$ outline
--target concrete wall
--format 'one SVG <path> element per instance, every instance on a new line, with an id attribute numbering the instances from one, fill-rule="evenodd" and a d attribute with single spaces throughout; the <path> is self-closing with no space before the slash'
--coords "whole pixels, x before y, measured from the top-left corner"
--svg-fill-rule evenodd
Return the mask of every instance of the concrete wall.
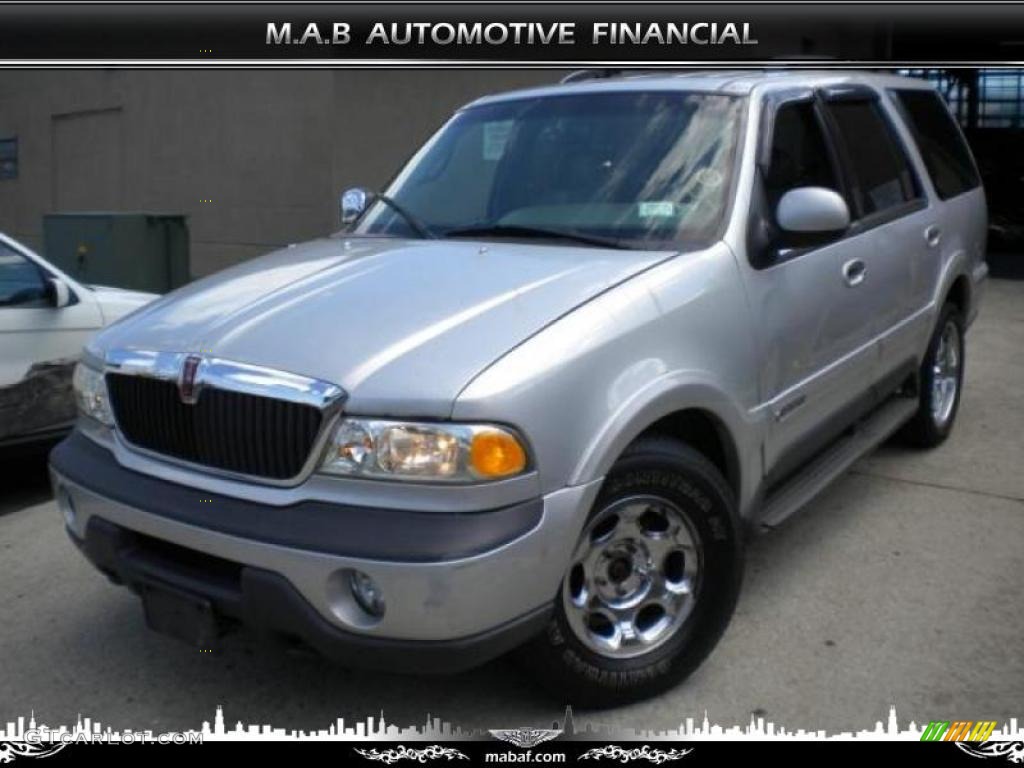
<path id="1" fill-rule="evenodd" d="M 483 93 L 555 81 L 564 73 L 539 71 L 94 71 L 9 71 L 0 73 L 0 138 L 18 136 L 19 178 L 0 181 L 0 230 L 41 249 L 42 214 L 60 210 L 142 210 L 184 213 L 189 216 L 192 273 L 200 276 L 283 245 L 337 230 L 337 196 L 343 188 L 356 185 L 382 186 L 427 136 L 457 107 Z"/>

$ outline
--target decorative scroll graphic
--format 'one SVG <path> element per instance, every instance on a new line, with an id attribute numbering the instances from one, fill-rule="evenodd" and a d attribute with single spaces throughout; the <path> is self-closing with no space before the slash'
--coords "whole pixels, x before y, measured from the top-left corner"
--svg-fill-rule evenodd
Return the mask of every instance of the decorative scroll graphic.
<path id="1" fill-rule="evenodd" d="M 608 745 L 603 747 L 591 749 L 581 755 L 578 759 L 608 759 L 625 764 L 633 761 L 644 760 L 659 765 L 666 762 L 678 760 L 690 753 L 693 749 L 676 749 L 662 750 L 645 745 L 639 748 L 626 748 L 616 745 Z"/>
<path id="2" fill-rule="evenodd" d="M 403 760 L 409 760 L 424 764 L 429 761 L 443 758 L 449 760 L 469 760 L 468 756 L 460 751 L 453 748 L 431 745 L 424 748 L 408 748 L 403 745 L 397 747 L 383 750 L 354 748 L 356 752 L 368 760 L 378 761 L 390 765 Z"/>
<path id="3" fill-rule="evenodd" d="M 962 751 L 973 757 L 982 758 L 1005 757 L 1008 762 L 1020 764 L 1024 762 L 1024 741 L 991 741 L 980 744 L 976 744 L 961 742 L 955 742 Z"/>
<path id="4" fill-rule="evenodd" d="M 520 728 L 490 730 L 489 732 L 494 738 L 508 742 L 520 748 L 531 748 L 537 745 L 555 738 L 564 732 L 560 729 L 545 729 L 529 727 L 518 727 Z"/>
<path id="5" fill-rule="evenodd" d="M 11 763 L 20 757 L 27 758 L 44 758 L 54 755 L 67 745 L 63 743 L 53 744 L 35 744 L 24 742 L 0 742 L 0 764 Z"/>

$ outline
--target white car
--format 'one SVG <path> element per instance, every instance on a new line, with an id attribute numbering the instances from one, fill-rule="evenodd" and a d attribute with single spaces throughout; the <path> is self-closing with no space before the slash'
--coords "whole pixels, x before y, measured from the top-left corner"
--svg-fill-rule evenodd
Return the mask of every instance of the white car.
<path id="1" fill-rule="evenodd" d="M 86 341 L 96 331 L 156 298 L 154 294 L 79 284 L 22 244 L 0 233 L 0 447 L 46 440 L 70 430 L 76 414 L 71 378 L 74 366 Z"/>

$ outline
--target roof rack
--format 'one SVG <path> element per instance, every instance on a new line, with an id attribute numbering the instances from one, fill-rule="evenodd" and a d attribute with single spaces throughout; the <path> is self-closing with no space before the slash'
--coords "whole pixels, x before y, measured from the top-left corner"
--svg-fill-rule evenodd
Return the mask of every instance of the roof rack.
<path id="1" fill-rule="evenodd" d="M 561 85 L 592 80 L 609 79 L 632 76 L 670 73 L 677 74 L 697 74 L 709 71 L 723 71 L 717 67 L 702 68 L 698 66 L 691 68 L 666 67 L 620 68 L 598 68 L 582 69 L 571 72 L 560 80 Z M 831 63 L 836 61 L 838 57 L 816 54 L 789 54 L 770 57 L 769 61 L 779 61 L 778 65 L 767 65 L 754 62 L 747 64 L 740 63 L 735 66 L 735 70 L 773 72 L 784 71 L 784 64 L 791 62 L 803 65 L 819 62 L 826 67 Z"/>
<path id="2" fill-rule="evenodd" d="M 708 72 L 710 68 L 646 67 L 638 67 L 634 68 L 598 68 L 575 70 L 559 80 L 561 84 L 567 84 L 593 80 L 672 74 L 677 76 L 699 74 Z M 718 71 L 713 68 L 709 71 Z"/>

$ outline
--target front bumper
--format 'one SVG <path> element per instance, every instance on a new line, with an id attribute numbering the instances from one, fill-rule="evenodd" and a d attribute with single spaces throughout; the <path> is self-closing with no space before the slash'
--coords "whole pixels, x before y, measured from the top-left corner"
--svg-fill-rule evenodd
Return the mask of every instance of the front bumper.
<path id="1" fill-rule="evenodd" d="M 76 432 L 56 448 L 50 458 L 54 488 L 70 535 L 100 570 L 136 589 L 152 580 L 209 599 L 217 612 L 242 622 L 296 637 L 330 657 L 364 666 L 418 670 L 451 671 L 476 665 L 523 642 L 543 627 L 578 533 L 600 483 L 564 489 L 533 502 L 480 513 L 410 512 L 313 503 L 276 507 L 220 496 L 124 469 L 109 451 Z M 352 597 L 347 575 L 355 568 L 367 574 L 380 586 L 387 607 L 382 619 L 373 619 L 360 611 Z"/>

